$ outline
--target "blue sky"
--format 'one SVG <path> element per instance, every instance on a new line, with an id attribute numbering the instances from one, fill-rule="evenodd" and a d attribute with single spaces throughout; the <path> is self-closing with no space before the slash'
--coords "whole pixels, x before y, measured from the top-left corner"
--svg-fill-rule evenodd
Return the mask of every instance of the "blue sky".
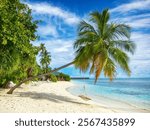
<path id="1" fill-rule="evenodd" d="M 111 17 L 111 21 L 129 24 L 132 28 L 132 32 L 131 39 L 136 43 L 137 47 L 135 54 L 131 57 L 130 64 L 132 73 L 130 77 L 150 77 L 150 18 L 150 0 L 27 0 L 25 3 L 32 9 L 32 13 L 34 20 L 43 20 L 39 23 L 38 32 L 37 32 L 40 37 L 41 38 L 33 43 L 33 44 L 38 46 L 40 43 L 44 43 L 48 51 L 51 52 L 52 58 L 51 67 L 55 68 L 68 63 L 73 60 L 74 56 L 73 43 L 76 38 L 77 34 L 76 30 L 79 22 L 83 19 L 87 19 L 90 12 L 95 10 L 100 11 L 106 8 L 109 8 Z M 82 74 L 72 66 L 71 66 L 60 71 L 70 74 L 72 76 L 89 76 L 88 72 L 84 74 Z M 125 73 L 119 69 L 117 71 L 117 77 L 127 77 Z M 103 77 L 103 74 L 100 76 Z"/>

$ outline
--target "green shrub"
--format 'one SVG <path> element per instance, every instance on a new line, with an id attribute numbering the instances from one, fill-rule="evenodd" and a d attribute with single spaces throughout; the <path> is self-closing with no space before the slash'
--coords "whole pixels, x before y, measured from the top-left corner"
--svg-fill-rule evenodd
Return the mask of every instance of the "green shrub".
<path id="1" fill-rule="evenodd" d="M 64 75 L 64 80 L 66 81 L 70 81 L 71 79 L 69 75 Z"/>
<path id="2" fill-rule="evenodd" d="M 59 73 L 58 78 L 63 79 L 65 81 L 70 81 L 71 79 L 69 75 L 63 73 Z"/>
<path id="3" fill-rule="evenodd" d="M 57 82 L 57 77 L 53 74 L 50 75 L 50 80 L 53 82 Z"/>

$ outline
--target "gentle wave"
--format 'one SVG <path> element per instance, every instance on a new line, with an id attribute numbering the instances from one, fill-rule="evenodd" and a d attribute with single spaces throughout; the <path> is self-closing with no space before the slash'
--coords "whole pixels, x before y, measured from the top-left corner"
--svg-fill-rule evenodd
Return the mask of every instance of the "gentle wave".
<path id="1" fill-rule="evenodd" d="M 112 82 L 108 82 L 110 81 L 106 79 L 100 79 L 98 80 L 96 85 L 94 85 L 94 79 L 78 80 L 73 80 L 71 81 L 79 85 L 77 86 L 79 87 L 73 87 L 68 90 L 71 92 L 71 93 L 76 95 L 81 94 L 86 94 L 94 98 L 98 101 L 98 95 L 101 96 L 102 96 L 116 100 L 119 100 L 127 103 L 132 104 L 138 105 L 143 108 L 147 108 L 150 109 L 150 80 L 149 78 L 141 79 L 137 78 L 139 79 L 117 79 Z"/>

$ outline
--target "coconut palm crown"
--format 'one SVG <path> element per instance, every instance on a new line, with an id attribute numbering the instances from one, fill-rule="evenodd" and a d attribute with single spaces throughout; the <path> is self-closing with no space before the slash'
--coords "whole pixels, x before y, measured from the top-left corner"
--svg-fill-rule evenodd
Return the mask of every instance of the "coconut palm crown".
<path id="1" fill-rule="evenodd" d="M 97 12 L 91 12 L 89 22 L 83 21 L 80 22 L 78 30 L 78 37 L 74 44 L 74 48 L 76 49 L 75 66 L 75 67 L 80 69 L 83 73 L 89 69 L 91 74 L 94 73 L 95 75 L 95 84 L 102 71 L 104 72 L 105 77 L 107 77 L 111 80 L 113 80 L 116 76 L 116 69 L 117 67 L 121 67 L 129 76 L 131 72 L 128 63 L 129 65 L 129 58 L 128 54 L 130 53 L 133 54 L 135 49 L 135 45 L 130 39 L 130 34 L 131 30 L 129 26 L 128 25 L 109 22 L 110 16 L 108 9 L 107 9 L 102 12 L 103 13 Z"/>

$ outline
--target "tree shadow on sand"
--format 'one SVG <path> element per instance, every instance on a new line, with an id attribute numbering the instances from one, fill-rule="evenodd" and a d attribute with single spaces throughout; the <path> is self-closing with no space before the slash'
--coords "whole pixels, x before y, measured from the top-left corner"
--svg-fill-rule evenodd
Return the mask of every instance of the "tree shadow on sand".
<path id="1" fill-rule="evenodd" d="M 90 105 L 85 103 L 74 101 L 74 99 L 64 96 L 57 95 L 53 93 L 44 93 L 30 92 L 17 92 L 17 96 L 19 93 L 19 97 L 29 97 L 33 99 L 40 100 L 46 100 L 57 103 L 67 102 L 77 104 L 86 105 Z"/>
<path id="2" fill-rule="evenodd" d="M 4 91 L 4 89 L 0 88 L 0 91 Z"/>

